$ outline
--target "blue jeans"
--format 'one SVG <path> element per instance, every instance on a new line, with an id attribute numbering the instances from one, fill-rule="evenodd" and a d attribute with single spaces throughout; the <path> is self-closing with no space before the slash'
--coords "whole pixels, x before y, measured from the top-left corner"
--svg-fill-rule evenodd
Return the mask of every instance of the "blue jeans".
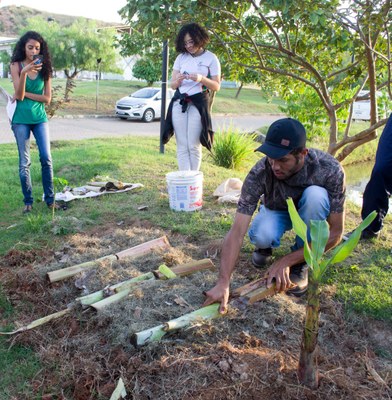
<path id="1" fill-rule="evenodd" d="M 32 124 L 13 124 L 12 127 L 18 148 L 19 158 L 19 173 L 22 190 L 24 197 L 24 201 L 25 205 L 32 205 L 33 203 L 32 186 L 30 172 L 31 159 L 30 156 L 30 134 L 33 132 L 39 152 L 40 161 L 41 165 L 42 181 L 44 193 L 44 200 L 49 205 L 54 202 L 53 173 L 52 166 L 52 160 L 50 152 L 50 144 L 48 124 L 46 123 Z"/>
<path id="2" fill-rule="evenodd" d="M 251 243 L 257 247 L 262 249 L 279 247 L 281 238 L 286 231 L 292 229 L 292 223 L 288 211 L 271 210 L 261 205 L 258 213 L 252 223 L 248 232 Z M 326 189 L 315 185 L 307 187 L 304 191 L 297 207 L 299 214 L 309 228 L 310 226 L 310 220 L 325 220 L 328 216 L 330 212 L 330 203 Z M 297 235 L 295 244 L 291 249 L 295 250 L 303 247 L 303 241 Z M 308 231 L 308 240 L 310 240 L 310 236 Z"/>

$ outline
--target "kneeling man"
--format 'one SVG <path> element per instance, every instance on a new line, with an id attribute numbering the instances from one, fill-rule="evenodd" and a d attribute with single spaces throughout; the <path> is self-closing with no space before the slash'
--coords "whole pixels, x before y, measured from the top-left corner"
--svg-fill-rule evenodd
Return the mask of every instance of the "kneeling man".
<path id="1" fill-rule="evenodd" d="M 228 302 L 230 280 L 247 230 L 251 242 L 256 248 L 252 256 L 254 267 L 261 268 L 270 261 L 273 249 L 280 245 L 280 240 L 284 233 L 292 228 L 286 200 L 291 196 L 301 217 L 309 228 L 311 220 L 327 220 L 330 228 L 330 234 L 326 249 L 330 249 L 341 241 L 344 224 L 345 178 L 343 169 L 336 159 L 323 151 L 306 148 L 306 132 L 304 126 L 298 121 L 289 117 L 275 121 L 269 128 L 265 141 L 257 150 L 266 155 L 251 169 L 244 182 L 234 222 L 223 243 L 219 276 L 216 286 L 207 292 L 204 305 L 221 302 L 220 312 L 225 312 Z M 273 262 L 266 272 L 266 283 L 269 288 L 274 280 L 277 290 L 299 296 L 306 292 L 307 284 L 307 267 L 304 263 L 302 239 L 297 237 L 290 253 Z M 259 211 L 251 223 L 251 219 L 260 201 Z"/>

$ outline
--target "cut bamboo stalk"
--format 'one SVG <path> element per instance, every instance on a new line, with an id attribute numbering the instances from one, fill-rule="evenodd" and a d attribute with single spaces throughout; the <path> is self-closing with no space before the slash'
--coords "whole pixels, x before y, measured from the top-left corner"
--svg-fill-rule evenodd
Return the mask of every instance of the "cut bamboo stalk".
<path id="1" fill-rule="evenodd" d="M 146 254 L 147 253 L 154 249 L 169 249 L 170 245 L 166 236 L 162 236 L 162 237 L 155 239 L 123 251 L 116 253 L 117 258 L 120 260 L 124 258 L 135 257 Z"/>
<path id="2" fill-rule="evenodd" d="M 206 270 L 211 270 L 215 269 L 215 265 L 213 263 L 210 259 L 201 259 L 203 260 L 193 261 L 189 263 L 175 266 L 171 268 L 172 272 L 181 277 L 189 275 L 199 271 Z M 157 278 L 160 279 L 164 278 L 163 274 L 156 270 L 154 273 Z"/>
<path id="3" fill-rule="evenodd" d="M 164 325 L 159 325 L 152 328 L 139 332 L 132 334 L 130 340 L 131 344 L 136 347 L 146 345 L 152 342 L 160 341 L 163 336 L 167 333 L 164 329 Z"/>
<path id="4" fill-rule="evenodd" d="M 125 281 L 109 286 L 107 289 L 98 291 L 81 297 L 76 298 L 76 301 L 85 306 L 90 305 L 104 299 L 105 297 L 105 293 L 112 293 L 127 289 L 131 287 L 135 284 L 142 281 L 147 280 L 155 279 L 155 275 L 151 272 L 146 273 Z"/>
<path id="5" fill-rule="evenodd" d="M 219 309 L 220 306 L 218 302 L 208 306 L 184 315 L 178 318 L 169 321 L 161 325 L 139 332 L 132 334 L 130 339 L 131 343 L 136 347 L 142 346 L 155 341 L 160 341 L 163 336 L 167 333 L 171 331 L 180 329 L 189 326 L 193 322 L 199 320 L 203 320 L 215 318 L 220 316 Z"/>
<path id="6" fill-rule="evenodd" d="M 232 291 L 231 296 L 232 298 L 244 296 L 248 293 L 253 291 L 261 287 L 265 288 L 266 280 L 265 278 L 261 278 L 256 280 L 242 286 Z"/>
<path id="7" fill-rule="evenodd" d="M 126 281 L 121 282 L 110 286 L 107 289 L 98 291 L 82 297 L 77 298 L 76 301 L 77 301 L 84 306 L 91 306 L 97 310 L 101 310 L 106 307 L 119 301 L 126 296 L 119 296 L 113 297 L 114 295 L 105 296 L 106 293 L 113 293 L 111 292 L 119 293 L 127 289 L 128 295 L 140 282 L 157 278 L 161 280 L 166 279 L 164 274 L 163 274 L 157 270 L 155 271 L 146 273 Z M 171 269 L 171 271 L 176 273 L 176 275 L 182 277 L 203 270 L 216 268 L 210 259 L 204 259 L 198 261 L 176 266 Z M 110 298 L 112 300 L 106 300 Z"/>
<path id="8" fill-rule="evenodd" d="M 114 261 L 130 257 L 134 258 L 143 255 L 156 248 L 167 249 L 170 245 L 165 235 L 164 236 L 150 241 L 133 247 L 112 255 L 105 256 L 98 259 L 80 264 L 47 273 L 51 283 L 71 277 L 79 273 L 92 268 L 96 267 L 98 262 L 106 260 Z"/>
<path id="9" fill-rule="evenodd" d="M 213 319 L 222 315 L 219 313 L 220 303 L 215 303 L 208 306 L 199 309 L 187 314 L 183 315 L 180 317 L 169 321 L 164 324 L 164 331 L 168 332 L 181 329 L 188 326 L 193 322 L 198 320 L 202 320 Z"/>
<path id="10" fill-rule="evenodd" d="M 119 301 L 124 298 L 128 296 L 132 290 L 132 288 L 130 288 L 118 292 L 97 302 L 90 305 L 92 307 L 96 310 L 99 311 L 108 306 Z"/>
<path id="11" fill-rule="evenodd" d="M 75 301 L 80 303 L 81 305 L 86 306 L 90 305 L 101 300 L 105 297 L 105 292 L 104 290 L 100 290 L 81 297 L 76 298 Z"/>
<path id="12" fill-rule="evenodd" d="M 108 288 L 116 292 L 127 289 L 142 281 L 151 280 L 155 279 L 155 275 L 151 272 L 148 272 L 143 274 L 126 281 L 121 282 L 113 285 Z"/>
<path id="13" fill-rule="evenodd" d="M 168 267 L 164 264 L 161 264 L 158 269 L 158 272 L 163 275 L 163 278 L 160 279 L 173 279 L 177 277 L 177 275 Z"/>
<path id="14" fill-rule="evenodd" d="M 10 332 L 0 332 L 0 335 L 11 335 L 29 330 L 30 330 L 39 326 L 46 324 L 46 323 L 70 313 L 71 309 L 72 308 L 67 308 L 67 309 L 51 314 L 36 320 L 27 325 L 20 328 L 14 331 Z"/>
<path id="15" fill-rule="evenodd" d="M 113 261 L 117 260 L 116 255 L 109 255 L 102 257 L 95 260 L 79 264 L 69 267 L 54 271 L 47 273 L 48 277 L 51 283 L 65 279 L 66 279 L 86 270 L 96 267 L 99 262 L 106 261 Z"/>
<path id="16" fill-rule="evenodd" d="M 116 388 L 112 394 L 110 398 L 110 400 L 118 400 L 121 398 L 127 397 L 126 396 L 127 394 L 124 383 L 122 379 L 123 378 L 119 378 Z"/>
<path id="17" fill-rule="evenodd" d="M 140 276 L 124 282 L 109 287 L 109 290 L 112 289 L 117 293 L 127 290 L 128 294 L 135 289 L 136 286 L 144 280 L 152 279 L 157 276 L 160 276 L 159 280 L 169 279 L 163 274 L 158 271 L 154 271 L 154 273 L 147 273 Z M 206 259 L 207 260 L 203 260 L 173 267 L 171 270 L 173 273 L 175 270 L 177 276 L 181 277 L 203 270 L 208 269 L 215 268 L 214 264 L 210 260 Z M 119 301 L 126 296 L 119 296 L 113 297 L 114 295 L 106 298 L 99 299 L 97 302 L 90 303 L 92 302 L 87 303 L 89 299 L 83 300 L 83 305 L 89 305 L 98 310 L 102 310 L 103 308 L 113 304 Z"/>
<path id="18" fill-rule="evenodd" d="M 265 287 L 259 287 L 259 288 L 248 293 L 244 296 L 248 299 L 248 304 L 252 304 L 256 302 L 275 295 L 277 293 L 276 290 L 275 284 L 274 284 L 269 288 Z"/>

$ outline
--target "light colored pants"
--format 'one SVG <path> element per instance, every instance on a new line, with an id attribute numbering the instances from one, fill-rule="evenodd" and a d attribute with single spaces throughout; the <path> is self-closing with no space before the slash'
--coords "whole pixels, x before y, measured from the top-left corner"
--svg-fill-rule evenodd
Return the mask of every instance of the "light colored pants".
<path id="1" fill-rule="evenodd" d="M 262 249 L 279 247 L 281 238 L 286 231 L 292 229 L 292 223 L 288 211 L 283 211 L 271 210 L 261 205 L 258 213 L 254 219 L 248 232 L 251 243 L 257 247 Z M 329 216 L 330 208 L 328 193 L 325 188 L 313 185 L 306 188 L 303 193 L 298 205 L 298 213 L 309 228 L 310 226 L 310 220 L 325 220 Z M 303 241 L 297 235 L 295 245 L 291 248 L 294 250 L 303 247 Z M 309 229 L 308 231 L 308 239 L 310 242 Z"/>
<path id="2" fill-rule="evenodd" d="M 182 106 L 180 106 L 179 101 L 174 102 L 172 112 L 172 120 L 176 138 L 177 148 L 177 157 L 179 170 L 194 170 L 198 171 L 200 168 L 202 157 L 202 150 L 200 142 L 200 135 L 202 130 L 202 126 L 200 114 L 198 110 L 194 105 L 190 103 L 186 112 L 182 114 Z"/>

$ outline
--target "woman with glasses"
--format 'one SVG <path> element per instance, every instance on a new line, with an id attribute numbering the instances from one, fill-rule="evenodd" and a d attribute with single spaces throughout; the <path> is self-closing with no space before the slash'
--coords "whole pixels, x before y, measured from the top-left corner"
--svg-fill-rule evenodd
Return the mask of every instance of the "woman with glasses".
<path id="1" fill-rule="evenodd" d="M 213 135 L 209 105 L 210 91 L 218 91 L 220 87 L 220 79 L 221 71 L 220 64 L 216 56 L 205 48 L 209 41 L 209 36 L 206 30 L 196 23 L 190 23 L 181 28 L 175 41 L 176 49 L 179 54 L 174 63 L 171 81 L 171 86 L 176 92 L 169 106 L 164 135 L 164 144 L 175 133 L 177 148 L 177 157 L 179 170 L 200 170 L 202 154 L 201 148 L 202 145 L 211 150 Z"/>

